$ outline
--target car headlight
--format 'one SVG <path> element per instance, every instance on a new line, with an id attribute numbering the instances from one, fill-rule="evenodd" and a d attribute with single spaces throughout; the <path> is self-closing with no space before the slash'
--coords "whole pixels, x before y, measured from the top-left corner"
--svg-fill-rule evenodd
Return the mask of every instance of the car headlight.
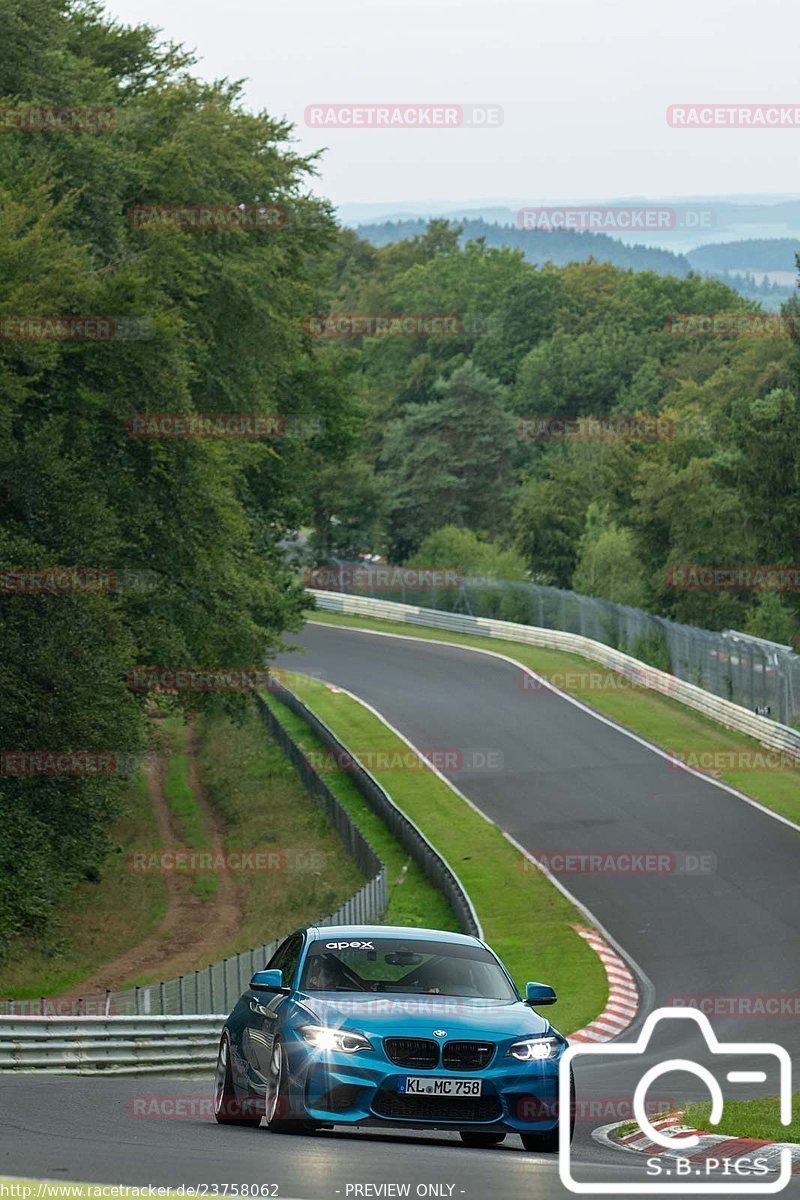
<path id="1" fill-rule="evenodd" d="M 555 1058 L 558 1054 L 562 1044 L 558 1038 L 552 1037 L 529 1037 L 516 1042 L 508 1049 L 508 1054 L 523 1062 L 535 1062 Z"/>
<path id="2" fill-rule="evenodd" d="M 357 1031 L 314 1025 L 301 1026 L 299 1031 L 304 1041 L 315 1049 L 322 1051 L 334 1051 L 348 1053 L 355 1053 L 359 1051 L 373 1049 L 372 1043 L 365 1035 Z"/>

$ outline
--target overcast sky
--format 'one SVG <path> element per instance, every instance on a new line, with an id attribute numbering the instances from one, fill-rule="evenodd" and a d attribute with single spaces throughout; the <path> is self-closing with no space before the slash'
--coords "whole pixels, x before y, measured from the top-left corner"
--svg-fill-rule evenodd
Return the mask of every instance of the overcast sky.
<path id="1" fill-rule="evenodd" d="M 445 200 L 463 204 L 496 199 L 533 204 L 555 199 L 800 193 L 800 128 L 688 130 L 668 128 L 665 109 L 673 103 L 800 103 L 797 56 L 800 9 L 789 0 L 694 0 L 611 0 L 294 0 L 284 5 L 265 0 L 113 0 L 108 9 L 118 20 L 156 24 L 167 36 L 197 49 L 199 74 L 247 79 L 247 103 L 293 121 L 299 146 L 305 151 L 326 147 L 317 189 L 337 203 Z M 503 107 L 504 123 L 494 129 L 312 129 L 305 125 L 305 108 L 313 103 L 491 104 Z"/>

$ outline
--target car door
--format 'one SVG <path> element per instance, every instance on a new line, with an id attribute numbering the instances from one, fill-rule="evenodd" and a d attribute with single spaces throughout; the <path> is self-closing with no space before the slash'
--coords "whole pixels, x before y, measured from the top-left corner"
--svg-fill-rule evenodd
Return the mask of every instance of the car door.
<path id="1" fill-rule="evenodd" d="M 252 1073 L 260 1084 L 266 1077 L 271 1059 L 273 1042 L 279 1025 L 281 1007 L 288 1002 L 288 997 L 283 994 L 248 989 L 246 996 L 249 1012 L 243 1038 L 246 1057 Z M 303 947 L 303 933 L 295 933 L 282 942 L 264 969 L 280 969 L 283 973 L 284 985 L 293 986 Z"/>

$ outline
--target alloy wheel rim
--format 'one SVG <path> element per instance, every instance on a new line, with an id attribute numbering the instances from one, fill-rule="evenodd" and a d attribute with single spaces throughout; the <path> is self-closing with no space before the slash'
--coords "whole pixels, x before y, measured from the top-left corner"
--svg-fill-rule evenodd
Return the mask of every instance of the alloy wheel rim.
<path id="1" fill-rule="evenodd" d="M 215 1113 L 219 1113 L 223 1106 L 227 1073 L 228 1055 L 228 1050 L 227 1039 L 223 1038 L 220 1045 L 215 1082 Z"/>
<path id="2" fill-rule="evenodd" d="M 278 1104 L 282 1066 L 282 1052 L 280 1043 L 276 1042 L 273 1047 L 272 1055 L 269 1072 L 269 1083 L 266 1100 L 266 1121 L 271 1121 L 275 1114 Z"/>

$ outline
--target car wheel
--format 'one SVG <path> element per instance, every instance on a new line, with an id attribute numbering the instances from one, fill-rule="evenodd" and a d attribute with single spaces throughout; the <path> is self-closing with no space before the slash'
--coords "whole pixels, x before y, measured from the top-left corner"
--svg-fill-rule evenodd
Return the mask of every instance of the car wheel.
<path id="1" fill-rule="evenodd" d="M 311 1121 L 289 1116 L 288 1081 L 288 1069 L 283 1044 L 277 1037 L 274 1041 L 267 1079 L 265 1115 L 267 1128 L 274 1133 L 297 1133 L 312 1132 L 320 1126 Z"/>
<path id="2" fill-rule="evenodd" d="M 235 1091 L 232 1076 L 230 1041 L 226 1031 L 221 1038 L 215 1075 L 214 1098 L 214 1115 L 217 1123 L 256 1126 L 260 1123 L 261 1115 L 257 1108 L 257 1100 L 253 1097 L 242 1100 Z"/>
<path id="3" fill-rule="evenodd" d="M 475 1147 L 488 1147 L 502 1143 L 506 1137 L 506 1132 L 485 1132 L 461 1131 L 460 1136 L 465 1145 Z"/>

